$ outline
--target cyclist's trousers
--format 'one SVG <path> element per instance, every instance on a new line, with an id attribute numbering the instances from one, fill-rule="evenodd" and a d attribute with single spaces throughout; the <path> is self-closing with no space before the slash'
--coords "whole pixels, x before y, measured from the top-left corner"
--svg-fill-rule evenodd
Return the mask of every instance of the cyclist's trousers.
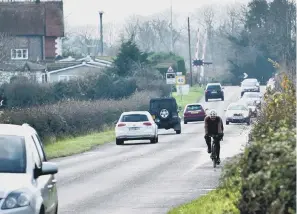
<path id="1" fill-rule="evenodd" d="M 219 156 L 216 158 L 220 158 L 220 139 L 218 138 L 217 140 L 216 138 L 214 142 L 216 143 L 216 151 L 217 149 L 216 154 Z M 210 151 L 211 147 L 211 137 L 209 136 L 205 136 L 205 140 L 207 145 Z"/>

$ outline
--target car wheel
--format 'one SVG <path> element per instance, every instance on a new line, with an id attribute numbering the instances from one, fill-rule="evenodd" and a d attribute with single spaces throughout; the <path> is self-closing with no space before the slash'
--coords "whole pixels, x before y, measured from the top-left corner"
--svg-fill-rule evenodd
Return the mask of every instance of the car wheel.
<path id="1" fill-rule="evenodd" d="M 158 140 L 158 135 L 156 138 L 156 143 L 160 142 Z"/>
<path id="2" fill-rule="evenodd" d="M 205 102 L 208 102 L 208 98 L 205 98 Z"/>
<path id="3" fill-rule="evenodd" d="M 224 101 L 224 97 L 222 97 L 221 100 Z"/>
<path id="4" fill-rule="evenodd" d="M 187 121 L 184 121 L 184 124 L 187 124 Z"/>
<path id="5" fill-rule="evenodd" d="M 124 144 L 124 140 L 120 139 L 116 139 L 116 145 L 123 145 Z"/>
<path id="6" fill-rule="evenodd" d="M 229 125 L 229 121 L 226 121 L 226 125 Z"/>
<path id="7" fill-rule="evenodd" d="M 150 143 L 154 144 L 157 143 L 158 140 L 157 137 L 153 137 L 155 138 L 150 139 Z"/>
<path id="8" fill-rule="evenodd" d="M 250 120 L 248 120 L 247 123 L 248 127 L 250 124 Z"/>
<path id="9" fill-rule="evenodd" d="M 176 134 L 181 134 L 181 130 L 176 130 Z"/>
<path id="10" fill-rule="evenodd" d="M 58 206 L 57 206 L 54 214 L 58 214 Z"/>

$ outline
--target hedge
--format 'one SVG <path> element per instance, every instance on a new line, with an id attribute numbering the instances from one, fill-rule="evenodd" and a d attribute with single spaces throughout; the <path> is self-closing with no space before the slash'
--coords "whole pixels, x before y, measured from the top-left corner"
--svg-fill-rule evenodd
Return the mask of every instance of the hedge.
<path id="1" fill-rule="evenodd" d="M 128 99 L 116 100 L 79 101 L 72 100 L 68 101 L 59 102 L 55 104 L 22 109 L 18 109 L 4 110 L 0 117 L 0 123 L 5 123 L 20 124 L 27 123 L 34 127 L 44 140 L 48 141 L 53 138 L 61 138 L 67 136 L 76 136 L 89 133 L 90 132 L 102 130 L 106 125 L 110 125 L 117 120 L 120 114 L 125 111 L 138 110 L 148 110 L 149 102 L 150 98 L 155 97 L 159 97 L 159 92 L 155 91 L 144 91 L 136 93 Z"/>

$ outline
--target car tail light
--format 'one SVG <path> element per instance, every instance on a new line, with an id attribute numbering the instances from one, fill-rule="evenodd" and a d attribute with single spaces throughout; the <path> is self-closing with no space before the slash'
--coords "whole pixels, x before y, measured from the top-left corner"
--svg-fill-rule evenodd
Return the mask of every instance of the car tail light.
<path id="1" fill-rule="evenodd" d="M 124 123 L 120 123 L 116 126 L 121 127 L 126 126 L 126 124 Z"/>
<path id="2" fill-rule="evenodd" d="M 153 124 L 149 122 L 144 122 L 143 125 L 147 126 L 151 126 Z"/>

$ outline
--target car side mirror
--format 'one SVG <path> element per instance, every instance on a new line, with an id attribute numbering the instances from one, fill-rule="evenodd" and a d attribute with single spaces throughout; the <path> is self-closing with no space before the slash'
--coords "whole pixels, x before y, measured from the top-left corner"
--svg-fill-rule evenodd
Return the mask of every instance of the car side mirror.
<path id="1" fill-rule="evenodd" d="M 224 109 L 224 111 L 227 111 L 227 109 Z"/>
<path id="2" fill-rule="evenodd" d="M 34 170 L 34 178 L 36 179 L 41 176 L 46 175 L 50 175 L 57 174 L 58 172 L 58 168 L 57 164 L 50 162 L 42 162 L 42 166 L 43 167 L 39 168 L 36 166 Z"/>
<path id="3" fill-rule="evenodd" d="M 116 125 L 118 121 L 114 121 L 113 124 Z"/>

